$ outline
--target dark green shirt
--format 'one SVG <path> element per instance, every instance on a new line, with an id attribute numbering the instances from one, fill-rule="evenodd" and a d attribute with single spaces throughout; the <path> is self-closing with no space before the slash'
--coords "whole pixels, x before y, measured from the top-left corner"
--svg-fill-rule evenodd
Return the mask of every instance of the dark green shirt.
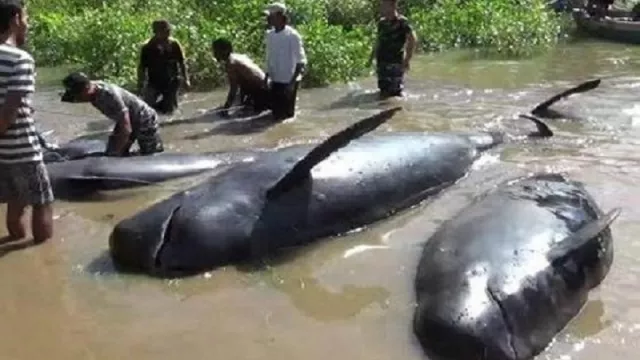
<path id="1" fill-rule="evenodd" d="M 180 63 L 185 61 L 182 47 L 177 40 L 170 38 L 166 43 L 162 43 L 155 40 L 151 39 L 142 47 L 140 57 L 140 65 L 147 69 L 148 73 L 148 81 L 153 85 L 162 87 L 169 83 L 178 79 L 180 75 Z"/>
<path id="2" fill-rule="evenodd" d="M 377 63 L 392 64 L 399 64 L 403 63 L 404 57 L 404 48 L 408 37 L 412 30 L 407 18 L 400 16 L 394 19 L 389 19 L 383 18 L 378 22 L 377 29 L 377 38 L 378 44 L 376 58 Z"/>

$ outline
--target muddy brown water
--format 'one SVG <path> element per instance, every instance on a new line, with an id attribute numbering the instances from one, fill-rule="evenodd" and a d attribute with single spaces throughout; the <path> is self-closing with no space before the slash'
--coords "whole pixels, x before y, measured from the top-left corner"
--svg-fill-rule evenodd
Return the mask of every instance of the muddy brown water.
<path id="1" fill-rule="evenodd" d="M 640 243 L 635 236 L 640 232 L 639 154 L 640 144 L 640 85 L 638 48 L 601 43 L 564 46 L 545 56 L 525 61 L 469 61 L 459 53 L 417 58 L 408 81 L 408 98 L 402 102 L 405 110 L 377 131 L 424 131 L 491 128 L 513 131 L 531 127 L 514 116 L 557 92 L 598 75 L 604 79 L 600 88 L 554 106 L 576 115 L 579 120 L 550 122 L 557 136 L 549 141 L 504 146 L 486 155 L 467 178 L 429 202 L 361 231 L 312 245 L 294 257 L 267 270 L 250 273 L 229 267 L 189 279 L 165 281 L 113 273 L 106 252 L 108 236 L 115 222 L 194 182 L 198 179 L 175 181 L 161 186 L 111 193 L 79 203 L 56 203 L 56 239 L 44 246 L 6 253 L 0 259 L 0 360 L 43 359 L 192 359 L 287 360 L 340 359 L 393 360 L 425 359 L 411 334 L 410 322 L 413 309 L 413 275 L 422 242 L 446 219 L 470 201 L 472 197 L 504 179 L 534 171 L 561 171 L 585 183 L 605 210 L 621 205 L 624 211 L 613 227 L 616 254 L 613 268 L 602 285 L 591 293 L 587 306 L 538 359 L 632 359 L 640 348 Z M 371 102 L 374 79 L 364 79 L 357 83 L 301 92 L 298 119 L 250 133 L 251 126 L 209 118 L 197 123 L 163 127 L 163 136 L 170 151 L 203 151 L 258 146 L 271 146 L 319 139 L 387 105 Z M 85 134 L 104 131 L 110 124 L 85 105 L 60 104 L 55 90 L 42 86 L 36 97 L 37 119 L 42 130 L 54 129 L 53 139 L 61 142 Z M 187 95 L 180 117 L 191 116 L 223 102 L 224 92 Z"/>

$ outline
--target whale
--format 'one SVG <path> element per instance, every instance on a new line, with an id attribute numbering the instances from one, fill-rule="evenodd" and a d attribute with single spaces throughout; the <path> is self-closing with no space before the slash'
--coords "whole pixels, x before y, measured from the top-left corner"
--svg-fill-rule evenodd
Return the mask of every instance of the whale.
<path id="1" fill-rule="evenodd" d="M 168 180 L 197 175 L 205 172 L 223 169 L 236 163 L 253 161 L 265 149 L 224 151 L 199 153 L 159 153 L 145 156 L 137 155 L 122 157 L 116 157 L 106 156 L 104 152 L 107 143 L 102 140 L 77 139 L 61 145 L 52 144 L 40 136 L 40 141 L 44 148 L 43 156 L 55 197 L 69 200 L 85 196 L 98 191 L 124 189 L 154 185 Z"/>
<path id="2" fill-rule="evenodd" d="M 75 139 L 61 145 L 51 143 L 44 138 L 42 134 L 38 133 L 38 139 L 43 149 L 43 159 L 45 163 L 63 162 L 71 160 L 82 159 L 88 157 L 92 157 L 105 156 L 106 141 L 98 139 Z"/>
<path id="3" fill-rule="evenodd" d="M 620 208 L 615 208 L 605 214 L 583 184 L 558 173 L 536 173 L 511 179 L 480 195 L 467 206 L 442 224 L 426 241 L 419 259 L 415 279 L 416 305 L 413 316 L 413 332 L 428 358 L 434 360 L 519 360 L 532 359 L 546 348 L 557 334 L 581 311 L 588 299 L 589 292 L 603 281 L 613 263 L 613 241 L 610 225 L 620 214 Z"/>
<path id="4" fill-rule="evenodd" d="M 340 235 L 376 222 L 417 204 L 441 191 L 464 177 L 482 153 L 505 141 L 505 134 L 500 132 L 402 133 L 396 131 L 364 136 L 392 117 L 402 107 L 394 107 L 364 119 L 337 133 L 317 145 L 301 144 L 284 147 L 265 154 L 251 163 L 234 165 L 231 169 L 196 186 L 162 200 L 116 224 L 109 238 L 109 253 L 116 268 L 124 272 L 134 272 L 161 277 L 189 276 L 227 265 L 259 260 L 269 255 L 295 247 L 304 246 L 323 238 Z M 548 127 L 534 117 L 529 117 L 538 128 L 527 137 L 548 137 L 554 135 Z"/>

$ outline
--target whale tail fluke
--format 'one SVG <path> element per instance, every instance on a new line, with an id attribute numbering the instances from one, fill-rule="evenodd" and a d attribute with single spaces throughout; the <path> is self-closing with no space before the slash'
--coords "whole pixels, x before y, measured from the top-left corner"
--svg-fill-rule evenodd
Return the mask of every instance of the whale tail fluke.
<path id="1" fill-rule="evenodd" d="M 564 91 L 552 97 L 537 105 L 530 113 L 535 116 L 540 117 L 546 117 L 546 114 L 548 114 L 550 106 L 555 103 L 574 94 L 581 93 L 592 90 L 598 87 L 601 83 L 601 79 L 594 79 L 582 83 L 570 89 Z"/>
<path id="2" fill-rule="evenodd" d="M 536 125 L 537 131 L 529 133 L 527 137 L 536 138 L 543 138 L 550 137 L 554 135 L 553 131 L 540 119 L 535 116 L 524 114 L 520 114 L 519 116 L 524 119 L 532 121 Z"/>

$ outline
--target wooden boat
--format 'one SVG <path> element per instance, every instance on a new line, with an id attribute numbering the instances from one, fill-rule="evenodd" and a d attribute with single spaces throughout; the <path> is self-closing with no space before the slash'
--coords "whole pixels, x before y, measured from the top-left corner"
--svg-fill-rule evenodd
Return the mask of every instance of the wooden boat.
<path id="1" fill-rule="evenodd" d="M 630 44 L 640 44 L 640 21 L 632 21 L 632 12 L 620 10 L 610 11 L 605 18 L 596 18 L 592 17 L 583 9 L 574 9 L 572 14 L 578 30 L 590 36 L 607 40 Z"/>

